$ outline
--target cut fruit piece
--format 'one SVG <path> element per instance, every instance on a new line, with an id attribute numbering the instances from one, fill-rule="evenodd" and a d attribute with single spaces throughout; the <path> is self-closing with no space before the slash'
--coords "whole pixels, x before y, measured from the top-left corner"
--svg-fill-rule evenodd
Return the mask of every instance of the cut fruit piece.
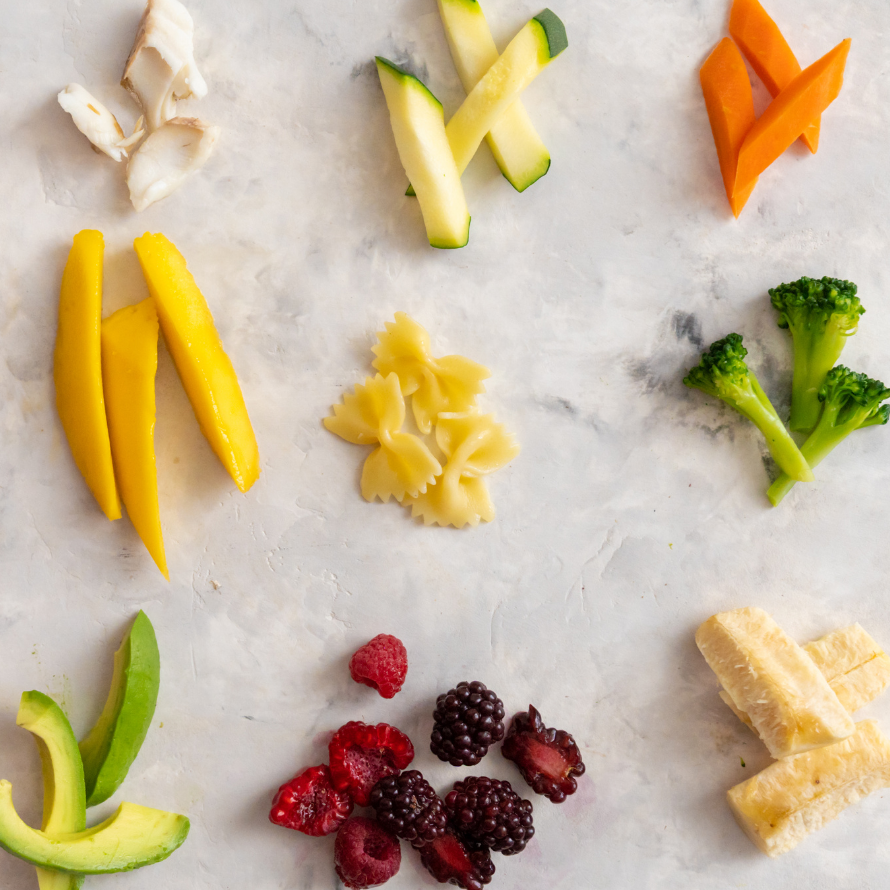
<path id="1" fill-rule="evenodd" d="M 75 235 L 63 275 L 60 295 L 58 328 L 55 346 L 53 370 L 57 409 L 76 464 L 104 513 L 111 520 L 121 518 L 121 509 L 114 476 L 102 381 L 100 333 L 102 302 L 104 241 L 101 231 L 84 230 Z"/>
<path id="2" fill-rule="evenodd" d="M 79 745 L 83 762 L 88 808 L 107 800 L 122 783 L 138 753 L 150 726 L 157 700 L 160 678 L 160 660 L 154 628 L 141 610 L 114 657 L 114 674 L 106 703 L 98 721 Z"/>
<path id="3" fill-rule="evenodd" d="M 890 659 L 874 639 L 857 623 L 840 629 L 804 646 L 805 650 L 825 676 L 843 706 L 852 713 L 878 697 L 890 683 Z"/>
<path id="4" fill-rule="evenodd" d="M 776 24 L 757 0 L 734 0 L 731 11 L 729 26 L 729 33 L 774 99 L 801 71 L 801 67 L 793 52 Z M 820 117 L 809 124 L 800 137 L 812 153 L 817 153 L 820 127 Z"/>
<path id="5" fill-rule="evenodd" d="M 840 741 L 854 732 L 854 723 L 811 658 L 786 634 L 766 612 L 757 608 L 745 608 L 716 614 L 702 624 L 696 634 L 696 643 L 738 710 L 748 714 L 753 726 L 773 757 L 782 758 Z"/>
<path id="6" fill-rule="evenodd" d="M 41 828 L 50 838 L 82 831 L 86 828 L 85 790 L 83 768 L 77 742 L 67 717 L 52 699 L 40 692 L 32 691 L 23 693 L 16 721 L 17 725 L 32 733 L 41 759 L 44 791 L 44 808 Z M 37 877 L 40 890 L 79 890 L 83 883 L 83 875 L 60 872 L 37 868 Z"/>
<path id="7" fill-rule="evenodd" d="M 525 25 L 512 40 L 503 53 L 474 86 L 446 127 L 446 135 L 459 172 L 463 173 L 484 138 L 523 91 L 546 66 L 568 46 L 565 28 L 561 20 L 548 8 Z"/>
<path id="8" fill-rule="evenodd" d="M 756 184 L 756 177 L 749 187 L 733 196 L 733 186 L 736 178 L 739 150 L 747 133 L 756 120 L 751 85 L 742 56 L 729 38 L 724 38 L 711 53 L 700 70 L 700 80 L 725 189 L 733 214 L 737 218 Z"/>
<path id="9" fill-rule="evenodd" d="M 809 124 L 813 123 L 837 97 L 842 87 L 845 65 L 851 42 L 849 37 L 802 72 L 774 99 L 748 132 L 740 149 L 734 194 L 738 194 L 769 166 L 802 134 Z"/>
<path id="10" fill-rule="evenodd" d="M 382 57 L 376 57 L 376 66 L 386 100 L 399 158 L 416 192 L 430 245 L 439 248 L 451 249 L 466 246 L 469 236 L 470 218 L 458 171 L 446 136 L 443 107 L 432 93 L 415 77 Z"/>
<path id="11" fill-rule="evenodd" d="M 164 337 L 203 434 L 241 491 L 246 492 L 258 478 L 260 471 L 258 447 L 234 368 L 222 345 L 207 303 L 189 271 L 182 255 L 164 235 L 147 233 L 133 242 L 151 295 L 154 299 Z"/>
<path id="12" fill-rule="evenodd" d="M 535 129 L 521 100 L 517 99 L 507 108 L 484 137 L 503 175 L 520 193 L 548 172 L 550 165 L 550 154 Z M 464 89 L 469 94 L 498 58 L 498 52 L 480 4 L 477 0 L 438 0 L 438 6 L 453 60 Z"/>
<path id="13" fill-rule="evenodd" d="M 840 743 L 797 755 L 772 764 L 750 779 L 730 789 L 726 797 L 735 817 L 754 844 L 770 857 L 776 857 L 796 846 L 805 836 L 821 828 L 852 804 L 876 790 L 890 786 L 890 743 L 872 720 L 857 723 L 855 733 Z"/>
<path id="14" fill-rule="evenodd" d="M 115 471 L 121 497 L 133 524 L 162 574 L 169 580 L 159 514 L 156 464 L 154 447 L 155 407 L 155 378 L 157 367 L 158 320 L 154 302 L 149 298 L 136 305 L 124 307 L 102 322 L 102 362 L 108 421 Z"/>
<path id="15" fill-rule="evenodd" d="M 170 856 L 186 839 L 190 826 L 187 817 L 124 802 L 111 817 L 93 828 L 56 838 L 31 828 L 22 821 L 14 809 L 11 783 L 3 779 L 0 783 L 0 846 L 15 856 L 43 868 L 82 874 L 105 874 L 131 870 L 156 863 Z"/>
<path id="16" fill-rule="evenodd" d="M 851 714 L 878 697 L 890 684 L 890 658 L 858 623 L 837 630 L 816 641 L 806 644 L 803 648 L 826 678 L 842 705 Z M 743 722 L 753 729 L 749 716 L 736 707 L 731 698 L 725 691 L 720 691 L 719 696 Z"/>

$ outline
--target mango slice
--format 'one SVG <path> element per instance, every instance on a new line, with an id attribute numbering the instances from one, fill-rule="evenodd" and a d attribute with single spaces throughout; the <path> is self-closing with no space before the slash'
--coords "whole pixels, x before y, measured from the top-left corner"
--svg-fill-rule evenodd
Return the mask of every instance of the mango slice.
<path id="1" fill-rule="evenodd" d="M 235 371 L 223 347 L 207 303 L 189 271 L 182 255 L 164 235 L 147 233 L 133 242 L 151 295 L 154 300 L 164 337 L 203 434 L 241 491 L 245 492 L 254 484 L 260 473 L 258 447 Z"/>
<path id="2" fill-rule="evenodd" d="M 103 321 L 101 327 L 102 367 L 108 424 L 114 466 L 121 497 L 133 524 L 162 574 L 169 580 L 159 514 L 156 461 L 154 449 L 155 403 L 155 378 L 157 366 L 158 317 L 153 300 L 149 298 L 138 304 L 122 308 Z"/>
<path id="3" fill-rule="evenodd" d="M 84 230 L 75 235 L 63 275 L 60 295 L 58 327 L 54 355 L 54 378 L 57 409 L 76 464 L 108 520 L 120 519 L 121 510 L 112 463 L 111 447 L 105 409 L 101 364 L 100 330 L 102 299 L 104 239 L 100 231 Z"/>

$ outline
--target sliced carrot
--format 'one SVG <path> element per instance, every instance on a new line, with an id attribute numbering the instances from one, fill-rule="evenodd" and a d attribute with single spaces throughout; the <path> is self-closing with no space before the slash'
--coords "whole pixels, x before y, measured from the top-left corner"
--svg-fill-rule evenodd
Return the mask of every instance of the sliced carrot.
<path id="1" fill-rule="evenodd" d="M 756 183 L 756 178 L 746 190 L 740 189 L 733 196 L 733 185 L 736 179 L 739 150 L 747 133 L 756 121 L 750 81 L 742 56 L 731 39 L 725 37 L 711 53 L 700 70 L 700 80 L 726 192 L 734 214 L 737 218 Z"/>
<path id="2" fill-rule="evenodd" d="M 846 39 L 798 75 L 771 103 L 745 136 L 739 154 L 734 193 L 739 194 L 792 144 L 810 124 L 818 118 L 838 95 L 843 84 L 844 69 L 851 41 Z"/>
<path id="3" fill-rule="evenodd" d="M 777 25 L 757 0 L 734 0 L 731 11 L 729 26 L 730 34 L 774 99 L 801 71 L 801 66 Z M 817 119 L 807 127 L 800 137 L 812 153 L 817 152 L 821 120 Z"/>

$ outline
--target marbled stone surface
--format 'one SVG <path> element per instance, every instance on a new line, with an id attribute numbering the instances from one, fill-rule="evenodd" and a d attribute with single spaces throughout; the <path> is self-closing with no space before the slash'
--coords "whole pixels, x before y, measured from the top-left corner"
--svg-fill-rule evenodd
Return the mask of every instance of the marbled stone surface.
<path id="1" fill-rule="evenodd" d="M 138 112 L 117 83 L 141 12 L 139 0 L 0 0 L 0 181 L 0 775 L 12 779 L 22 816 L 39 822 L 39 765 L 31 739 L 13 723 L 21 690 L 35 688 L 57 696 L 81 734 L 101 710 L 118 641 L 137 608 L 144 608 L 156 626 L 162 653 L 162 687 L 154 726 L 125 784 L 99 815 L 123 799 L 189 814 L 194 828 L 186 845 L 161 866 L 86 883 L 124 888 L 334 888 L 333 839 L 310 839 L 267 823 L 271 795 L 295 771 L 325 760 L 328 735 L 347 719 L 394 722 L 414 737 L 419 768 L 442 790 L 465 772 L 437 762 L 426 749 L 435 695 L 462 679 L 481 679 L 500 692 L 511 712 L 534 702 L 548 723 L 574 732 L 589 768 L 577 795 L 559 808 L 535 798 L 537 837 L 521 857 L 499 859 L 493 888 L 877 888 L 887 885 L 890 794 L 875 794 L 781 860 L 769 861 L 741 834 L 723 800 L 726 789 L 768 764 L 766 750 L 717 699 L 715 681 L 692 641 L 697 624 L 719 609 L 760 604 L 801 642 L 856 620 L 890 646 L 886 492 L 890 433 L 876 428 L 854 436 L 775 511 L 766 502 L 765 447 L 747 422 L 679 382 L 704 345 L 734 329 L 746 335 L 752 364 L 781 410 L 787 410 L 791 358 L 788 334 L 778 329 L 765 290 L 805 273 L 856 280 L 868 312 L 844 359 L 877 376 L 890 376 L 888 281 L 890 82 L 890 8 L 881 0 L 767 3 L 805 65 L 848 36 L 853 38 L 844 93 L 825 115 L 818 156 L 796 145 L 765 174 L 739 222 L 729 214 L 698 82 L 698 67 L 727 27 L 727 0 L 558 0 L 571 46 L 525 93 L 525 102 L 553 156 L 551 173 L 521 196 L 508 187 L 484 146 L 463 177 L 474 223 L 468 248 L 445 253 L 427 247 L 416 201 L 408 200 L 372 58 L 379 53 L 416 69 L 452 114 L 462 97 L 433 0 L 192 1 L 198 59 L 211 93 L 182 108 L 224 128 L 215 156 L 180 192 L 138 216 L 130 208 L 121 167 L 93 153 L 54 99 L 68 81 L 82 82 L 130 127 Z M 164 583 L 127 520 L 108 524 L 76 472 L 54 409 L 51 370 L 59 280 L 72 235 L 89 226 L 106 236 L 106 313 L 147 293 L 130 242 L 143 231 L 163 231 L 179 246 L 207 297 L 242 384 L 261 448 L 263 476 L 246 496 L 237 492 L 201 436 L 165 349 L 159 360 L 157 443 L 162 514 L 172 581 Z M 363 503 L 357 486 L 365 450 L 327 434 L 319 421 L 346 390 L 369 373 L 374 331 L 401 309 L 428 327 L 439 353 L 463 353 L 493 369 L 482 404 L 518 434 L 523 454 L 489 481 L 498 519 L 475 530 L 424 528 L 398 506 Z M 411 654 L 407 685 L 390 703 L 350 680 L 346 665 L 353 649 L 380 631 L 399 635 Z M 484 0 L 500 47 L 539 7 L 532 3 Z M 10 890 L 36 887 L 33 868 L 1 854 L 0 885 Z M 392 889 L 435 885 L 408 848 Z M 524 784 L 496 750 L 483 763 L 486 772 Z M 863 711 L 890 729 L 890 696 Z"/>

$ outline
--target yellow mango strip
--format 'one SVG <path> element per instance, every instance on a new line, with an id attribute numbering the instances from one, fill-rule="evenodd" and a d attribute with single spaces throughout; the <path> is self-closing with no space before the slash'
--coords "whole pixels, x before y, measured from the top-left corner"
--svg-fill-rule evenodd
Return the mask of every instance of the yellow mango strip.
<path id="1" fill-rule="evenodd" d="M 120 493 L 131 521 L 162 574 L 169 580 L 160 522 L 154 445 L 155 409 L 155 378 L 157 367 L 158 318 L 153 300 L 149 298 L 138 304 L 120 309 L 102 322 L 101 335 L 103 376 L 112 453 Z"/>
<path id="2" fill-rule="evenodd" d="M 241 491 L 246 492 L 258 478 L 260 470 L 258 447 L 235 371 L 229 358 L 225 352 L 206 301 L 187 268 L 186 261 L 176 248 L 164 235 L 147 233 L 133 242 L 150 292 L 154 300 L 164 337 L 203 434 Z"/>
<path id="3" fill-rule="evenodd" d="M 53 369 L 57 409 L 76 464 L 108 520 L 120 519 L 121 509 L 115 481 L 105 407 L 101 369 L 100 329 L 102 300 L 104 240 L 101 231 L 85 230 L 75 235 L 62 278 Z"/>

